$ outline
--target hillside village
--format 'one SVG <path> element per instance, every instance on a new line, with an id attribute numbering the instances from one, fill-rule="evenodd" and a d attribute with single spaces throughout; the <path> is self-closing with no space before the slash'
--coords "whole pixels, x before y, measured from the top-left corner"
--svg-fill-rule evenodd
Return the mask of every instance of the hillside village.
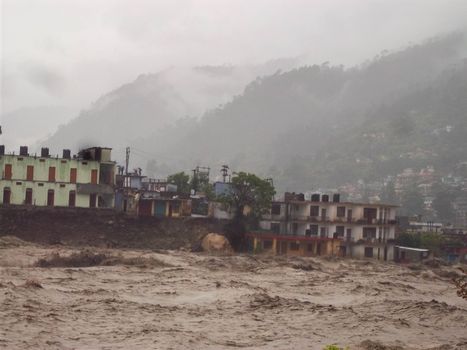
<path id="1" fill-rule="evenodd" d="M 104 147 L 92 147 L 80 150 L 76 155 L 66 148 L 61 155 L 51 155 L 48 148 L 42 148 L 40 154 L 30 154 L 26 146 L 20 147 L 19 152 L 7 152 L 3 144 L 0 148 L 0 166 L 2 170 L 0 182 L 0 211 L 30 208 L 39 208 L 67 210 L 83 209 L 91 211 L 107 210 L 140 220 L 176 220 L 182 218 L 209 218 L 226 222 L 234 220 L 236 215 L 235 209 L 221 200 L 235 191 L 231 181 L 238 174 L 225 165 L 220 170 L 222 181 L 210 182 L 211 168 L 196 166 L 191 177 L 183 172 L 161 179 L 148 178 L 139 167 L 129 172 L 129 147 L 126 165 L 122 167 L 112 160 L 112 149 Z M 256 223 L 247 227 L 245 249 L 252 253 L 265 253 L 296 256 L 333 256 L 401 262 L 422 261 L 435 255 L 451 262 L 465 262 L 467 258 L 467 227 L 464 220 L 467 216 L 466 203 L 460 202 L 456 209 L 457 224 L 430 221 L 423 216 L 406 216 L 398 212 L 398 206 L 393 203 L 380 201 L 381 184 L 373 184 L 365 197 L 358 193 L 358 187 L 348 186 L 334 190 L 279 194 L 269 200 L 269 204 Z M 431 188 L 435 186 L 435 170 L 430 167 L 417 172 L 407 168 L 393 180 L 393 196 L 403 196 L 407 188 L 417 186 L 425 191 L 424 209 L 433 212 L 433 207 L 428 200 Z M 434 234 L 444 238 L 443 242 L 429 249 L 406 244 L 408 235 L 430 236 Z M 447 186 L 464 189 L 466 179 L 458 175 L 439 179 Z M 251 210 L 248 206 L 244 208 L 244 214 L 248 217 Z M 267 183 L 273 184 L 273 179 L 265 179 Z M 459 169 L 464 169 L 461 163 Z"/>

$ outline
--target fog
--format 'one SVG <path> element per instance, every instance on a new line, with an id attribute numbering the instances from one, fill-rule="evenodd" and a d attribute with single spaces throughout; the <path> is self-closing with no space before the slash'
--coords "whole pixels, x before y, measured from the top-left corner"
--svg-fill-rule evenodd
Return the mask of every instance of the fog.
<path id="1" fill-rule="evenodd" d="M 76 115 L 79 110 L 86 108 L 101 95 L 146 73 L 154 73 L 170 67 L 206 65 L 237 65 L 258 64 L 279 58 L 301 57 L 305 62 L 318 64 L 327 61 L 340 64 L 353 65 L 375 55 L 384 49 L 393 50 L 429 37 L 461 28 L 466 23 L 467 3 L 462 0 L 439 1 L 415 0 L 382 1 L 274 0 L 240 1 L 197 0 L 157 1 L 144 0 L 130 1 L 103 0 L 99 1 L 19 0 L 2 0 L 2 71 L 1 108 L 2 114 L 26 107 L 45 106 L 67 107 L 71 112 L 63 116 L 64 121 Z"/>

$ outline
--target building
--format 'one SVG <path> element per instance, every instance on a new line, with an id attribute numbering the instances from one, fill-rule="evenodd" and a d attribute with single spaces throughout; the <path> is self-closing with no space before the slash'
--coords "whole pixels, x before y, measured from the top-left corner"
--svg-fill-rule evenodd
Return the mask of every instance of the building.
<path id="1" fill-rule="evenodd" d="M 158 192 L 143 192 L 140 196 L 138 202 L 137 215 L 140 217 L 151 217 L 162 218 L 167 217 L 171 218 L 191 216 L 191 200 L 187 198 L 181 198 L 177 195 L 166 192 L 156 193 Z"/>
<path id="2" fill-rule="evenodd" d="M 21 146 L 19 154 L 5 154 L 5 146 L 0 146 L 0 167 L 2 171 L 0 181 L 0 205 L 22 205 L 55 207 L 114 208 L 114 192 L 115 162 L 111 161 L 111 148 L 94 147 L 82 150 L 72 158 L 70 150 L 63 150 L 62 157 L 50 156 L 48 148 L 41 148 L 41 155 L 29 155 L 27 147 Z"/>
<path id="3" fill-rule="evenodd" d="M 303 195 L 298 195 L 286 193 L 283 201 L 276 201 L 272 202 L 270 214 L 264 215 L 260 224 L 261 231 L 249 233 L 251 249 L 270 250 L 277 254 L 312 255 L 334 255 L 361 258 L 367 257 L 382 260 L 393 260 L 393 255 L 396 224 L 396 206 L 392 205 L 348 202 L 340 202 L 340 194 L 334 194 L 331 201 L 329 195 L 313 194 L 310 200 L 305 200 Z"/>
<path id="4" fill-rule="evenodd" d="M 177 186 L 169 183 L 165 180 L 150 179 L 142 175 L 140 171 L 136 171 L 132 173 L 124 174 L 121 167 L 120 172 L 117 176 L 116 202 L 115 207 L 117 211 L 125 212 L 126 214 L 141 217 L 155 217 L 159 218 L 166 217 L 176 217 L 191 216 L 191 199 L 183 197 L 177 193 Z"/>

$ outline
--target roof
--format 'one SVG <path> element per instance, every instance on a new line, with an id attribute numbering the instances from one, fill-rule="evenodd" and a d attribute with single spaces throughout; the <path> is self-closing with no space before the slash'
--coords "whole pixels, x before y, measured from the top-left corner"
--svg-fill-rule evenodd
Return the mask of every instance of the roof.
<path id="1" fill-rule="evenodd" d="M 399 249 L 411 251 L 424 252 L 429 252 L 429 250 L 428 249 L 416 248 L 402 246 L 398 246 L 396 245 L 395 247 L 399 248 Z"/>
<path id="2" fill-rule="evenodd" d="M 396 208 L 400 206 L 397 205 L 380 203 L 371 203 L 349 202 L 335 202 L 331 201 L 327 202 L 319 201 L 313 201 L 309 200 L 301 201 L 296 200 L 290 201 L 285 201 L 281 200 L 283 201 L 273 201 L 273 203 L 279 203 L 284 204 L 288 203 L 295 204 L 326 204 L 347 205 L 352 205 L 369 206 L 373 206 L 377 207 L 379 206 L 388 207 L 392 207 Z"/>

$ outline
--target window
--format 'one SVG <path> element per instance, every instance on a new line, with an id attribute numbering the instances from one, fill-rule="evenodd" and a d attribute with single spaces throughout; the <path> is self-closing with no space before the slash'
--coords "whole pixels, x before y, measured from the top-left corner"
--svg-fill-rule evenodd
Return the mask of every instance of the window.
<path id="1" fill-rule="evenodd" d="M 51 182 L 55 182 L 55 172 L 56 168 L 54 167 L 49 167 L 49 172 L 48 181 Z"/>
<path id="2" fill-rule="evenodd" d="M 365 247 L 364 253 L 365 257 L 372 258 L 373 256 L 373 247 Z"/>
<path id="3" fill-rule="evenodd" d="M 12 178 L 12 165 L 10 164 L 5 164 L 4 174 L 4 178 L 7 180 L 11 180 Z"/>
<path id="4" fill-rule="evenodd" d="M 98 173 L 97 169 L 92 169 L 91 172 L 91 184 L 97 184 Z"/>
<path id="5" fill-rule="evenodd" d="M 17 180 L 16 185 L 22 185 L 22 182 L 18 181 Z"/>
<path id="6" fill-rule="evenodd" d="M 300 247 L 300 245 L 299 244 L 295 242 L 291 242 L 289 246 L 290 250 L 294 251 L 298 251 Z"/>
<path id="7" fill-rule="evenodd" d="M 364 227 L 363 230 L 363 238 L 368 239 L 372 238 L 376 238 L 376 227 Z"/>
<path id="8" fill-rule="evenodd" d="M 279 204 L 273 204 L 271 210 L 271 214 L 274 215 L 280 215 L 281 211 L 281 205 Z"/>
<path id="9" fill-rule="evenodd" d="M 319 216 L 319 206 L 310 206 L 310 216 Z"/>
<path id="10" fill-rule="evenodd" d="M 313 235 L 318 235 L 318 229 L 319 229 L 318 225 L 310 225 L 310 234 Z"/>
<path id="11" fill-rule="evenodd" d="M 321 227 L 320 230 L 320 235 L 321 237 L 325 237 L 327 236 L 326 227 Z"/>
<path id="12" fill-rule="evenodd" d="M 38 183 L 39 188 L 40 187 L 43 187 L 45 185 L 42 183 Z"/>
<path id="13" fill-rule="evenodd" d="M 64 188 L 67 186 L 64 184 L 60 184 L 60 188 Z"/>
<path id="14" fill-rule="evenodd" d="M 336 226 L 336 231 L 337 237 L 342 237 L 344 236 L 345 228 L 344 226 Z"/>
<path id="15" fill-rule="evenodd" d="M 54 206 L 54 191 L 53 189 L 49 189 L 47 195 L 47 206 Z"/>
<path id="16" fill-rule="evenodd" d="M 345 207 L 344 207 L 340 206 L 342 207 L 337 207 L 337 217 L 345 217 Z"/>
<path id="17" fill-rule="evenodd" d="M 39 159 L 40 162 L 45 162 L 45 159 Z"/>
<path id="18" fill-rule="evenodd" d="M 326 215 L 327 211 L 326 208 L 322 208 L 321 210 L 321 214 L 322 220 L 326 219 Z"/>
<path id="19" fill-rule="evenodd" d="M 28 205 L 32 205 L 32 196 L 33 192 L 31 188 L 27 188 L 26 190 L 25 197 L 25 204 Z"/>
<path id="20" fill-rule="evenodd" d="M 11 200 L 11 191 L 9 187 L 5 187 L 3 191 L 3 204 L 10 204 Z"/>
<path id="21" fill-rule="evenodd" d="M 27 181 L 33 181 L 34 179 L 34 166 L 30 165 L 28 165 L 27 168 Z"/>
<path id="22" fill-rule="evenodd" d="M 75 168 L 71 168 L 70 171 L 70 183 L 76 184 L 77 180 L 77 169 Z"/>
<path id="23" fill-rule="evenodd" d="M 273 243 L 273 241 L 271 240 L 264 240 L 263 243 L 263 249 L 267 250 L 268 249 L 272 249 Z"/>
<path id="24" fill-rule="evenodd" d="M 280 223 L 271 223 L 270 228 L 272 232 L 279 234 L 280 232 Z"/>
<path id="25" fill-rule="evenodd" d="M 307 250 L 308 252 L 312 252 L 313 250 L 313 244 L 312 243 L 308 243 L 307 246 Z"/>
<path id="26" fill-rule="evenodd" d="M 75 207 L 76 203 L 76 192 L 72 190 L 72 191 L 69 192 L 69 201 L 68 203 L 69 207 Z"/>

